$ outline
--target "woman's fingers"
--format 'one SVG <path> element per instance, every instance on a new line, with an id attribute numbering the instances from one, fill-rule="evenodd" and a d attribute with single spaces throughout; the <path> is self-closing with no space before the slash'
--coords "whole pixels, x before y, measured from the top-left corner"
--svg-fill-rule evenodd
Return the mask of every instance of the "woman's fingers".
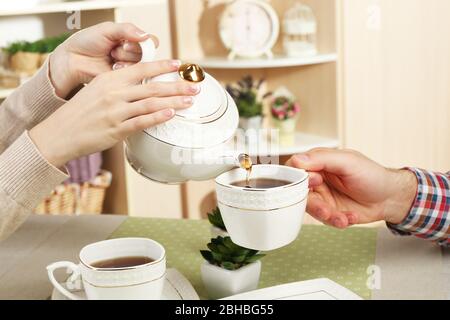
<path id="1" fill-rule="evenodd" d="M 133 42 L 129 42 L 127 41 L 123 43 L 122 47 L 124 51 L 129 52 L 135 53 L 142 54 L 142 48 L 139 43 Z"/>
<path id="2" fill-rule="evenodd" d="M 116 61 L 125 62 L 132 62 L 136 63 L 140 61 L 142 57 L 142 53 L 141 52 L 131 51 L 132 50 L 139 50 L 134 48 L 132 48 L 130 43 L 127 42 L 122 45 L 115 48 L 111 53 L 112 58 Z"/>
<path id="3" fill-rule="evenodd" d="M 182 61 L 176 60 L 163 60 L 159 61 L 147 63 L 139 63 L 127 68 L 116 71 L 116 75 L 121 79 L 125 80 L 129 83 L 141 83 L 144 79 L 151 78 L 164 74 L 178 71 Z"/>
<path id="4" fill-rule="evenodd" d="M 184 81 L 179 81 L 177 82 L 153 82 L 134 86 L 123 91 L 122 95 L 124 100 L 130 102 L 138 101 L 152 97 L 159 97 L 182 96 L 194 96 L 200 92 L 200 86 L 197 84 L 191 83 Z"/>
<path id="5" fill-rule="evenodd" d="M 124 40 L 131 41 L 137 41 L 135 42 L 143 41 L 151 37 L 154 42 L 157 48 L 159 45 L 159 39 L 155 36 L 147 33 L 133 24 L 129 23 L 121 23 L 105 22 L 92 27 L 93 33 L 99 33 L 111 41 L 120 41 Z"/>
<path id="6" fill-rule="evenodd" d="M 124 62 L 120 61 L 121 62 L 117 62 L 113 64 L 112 68 L 113 70 L 117 70 L 130 67 L 131 66 L 135 64 L 135 63 L 128 62 Z"/>
<path id="7" fill-rule="evenodd" d="M 132 134 L 146 129 L 161 124 L 170 120 L 174 117 L 175 113 L 175 109 L 164 109 L 153 113 L 133 118 L 126 121 L 121 124 L 120 131 L 124 136 L 128 136 Z"/>
<path id="8" fill-rule="evenodd" d="M 121 115 L 121 119 L 125 120 L 150 114 L 166 109 L 172 109 L 176 110 L 188 108 L 192 106 L 193 102 L 193 97 L 186 97 L 180 96 L 178 97 L 153 97 L 129 104 L 127 108 L 123 111 Z"/>

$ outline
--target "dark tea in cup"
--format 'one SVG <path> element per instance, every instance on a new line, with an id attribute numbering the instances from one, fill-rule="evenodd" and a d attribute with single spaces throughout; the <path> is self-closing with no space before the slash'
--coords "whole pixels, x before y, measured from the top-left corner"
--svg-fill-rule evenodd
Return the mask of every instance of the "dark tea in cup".
<path id="1" fill-rule="evenodd" d="M 141 256 L 131 256 L 127 257 L 121 257 L 104 260 L 95 262 L 90 265 L 97 269 L 119 269 L 130 268 L 145 265 L 155 261 L 149 257 Z"/>
<path id="2" fill-rule="evenodd" d="M 250 179 L 249 181 L 245 180 L 236 182 L 235 183 L 231 183 L 232 186 L 245 188 L 252 189 L 269 189 L 286 186 L 292 183 L 293 182 L 288 181 L 275 179 L 265 178 L 257 178 L 255 179 Z"/>

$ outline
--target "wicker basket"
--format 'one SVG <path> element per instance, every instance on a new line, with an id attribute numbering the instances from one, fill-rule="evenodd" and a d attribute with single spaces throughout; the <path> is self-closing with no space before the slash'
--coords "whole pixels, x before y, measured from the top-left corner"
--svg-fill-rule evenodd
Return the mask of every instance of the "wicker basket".
<path id="1" fill-rule="evenodd" d="M 107 188 L 110 186 L 112 179 L 112 173 L 105 171 L 101 171 L 99 175 L 91 181 L 83 184 L 67 184 L 58 186 L 49 197 L 44 200 L 35 210 L 35 214 L 46 215 L 76 215 L 97 214 L 101 214 L 103 209 L 103 204 Z"/>

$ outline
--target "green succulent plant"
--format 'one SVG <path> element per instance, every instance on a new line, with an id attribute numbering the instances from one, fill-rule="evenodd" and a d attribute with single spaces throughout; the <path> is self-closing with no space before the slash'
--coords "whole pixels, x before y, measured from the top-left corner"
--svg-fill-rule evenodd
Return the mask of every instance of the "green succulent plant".
<path id="1" fill-rule="evenodd" d="M 245 118 L 250 118 L 263 115 L 263 100 L 270 96 L 273 93 L 268 93 L 263 96 L 262 99 L 258 97 L 261 89 L 262 85 L 265 81 L 264 79 L 258 80 L 260 81 L 255 81 L 252 76 L 246 76 L 235 85 L 227 85 L 226 89 L 235 101 L 238 108 L 240 117 Z"/>
<path id="2" fill-rule="evenodd" d="M 219 208 L 217 206 L 212 212 L 207 214 L 209 222 L 214 226 L 224 231 L 227 231 L 226 227 L 223 221 L 221 213 Z"/>
<path id="3" fill-rule="evenodd" d="M 27 42 L 23 41 L 19 41 L 17 42 L 12 43 L 7 47 L 3 48 L 3 52 L 4 51 L 12 55 L 18 52 L 24 52 L 26 45 L 27 47 Z"/>
<path id="4" fill-rule="evenodd" d="M 6 52 L 11 55 L 13 55 L 19 52 L 41 53 L 41 54 L 53 52 L 58 46 L 66 40 L 70 35 L 68 32 L 59 36 L 45 38 L 34 42 L 22 41 L 13 42 L 3 49 Z"/>
<path id="5" fill-rule="evenodd" d="M 204 250 L 200 251 L 203 258 L 211 264 L 227 270 L 233 271 L 255 262 L 264 257 L 264 254 L 259 254 L 259 251 L 243 248 L 233 243 L 230 237 L 222 238 L 224 237 L 217 237 L 216 239 L 212 239 L 208 246 L 209 250 Z"/>

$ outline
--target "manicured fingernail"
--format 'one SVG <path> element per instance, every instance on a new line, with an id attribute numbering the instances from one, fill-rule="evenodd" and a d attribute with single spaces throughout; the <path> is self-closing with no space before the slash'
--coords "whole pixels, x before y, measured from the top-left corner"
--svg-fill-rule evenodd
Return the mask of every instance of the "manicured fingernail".
<path id="1" fill-rule="evenodd" d="M 128 42 L 125 42 L 122 47 L 124 51 L 130 51 L 131 46 L 130 45 Z"/>
<path id="2" fill-rule="evenodd" d="M 299 161 L 304 162 L 309 162 L 310 158 L 308 155 L 304 154 L 299 154 L 294 157 Z"/>
<path id="3" fill-rule="evenodd" d="M 175 114 L 175 110 L 173 109 L 168 109 L 164 111 L 164 115 L 169 118 L 173 117 Z"/>
<path id="4" fill-rule="evenodd" d="M 194 101 L 192 97 L 185 97 L 184 99 L 183 97 L 183 102 L 185 105 L 190 106 L 192 105 Z"/>
<path id="5" fill-rule="evenodd" d="M 171 63 L 173 67 L 179 68 L 181 65 L 182 64 L 180 60 L 172 60 Z"/>
<path id="6" fill-rule="evenodd" d="M 191 85 L 189 89 L 192 93 L 196 93 L 200 92 L 200 86 L 197 84 L 193 84 L 195 85 Z"/>
<path id="7" fill-rule="evenodd" d="M 147 33 L 143 31 L 137 31 L 136 33 L 139 37 L 144 38 L 149 36 L 149 33 Z"/>
<path id="8" fill-rule="evenodd" d="M 115 63 L 112 67 L 113 70 L 116 70 L 121 69 L 125 67 L 126 66 L 120 63 Z"/>

